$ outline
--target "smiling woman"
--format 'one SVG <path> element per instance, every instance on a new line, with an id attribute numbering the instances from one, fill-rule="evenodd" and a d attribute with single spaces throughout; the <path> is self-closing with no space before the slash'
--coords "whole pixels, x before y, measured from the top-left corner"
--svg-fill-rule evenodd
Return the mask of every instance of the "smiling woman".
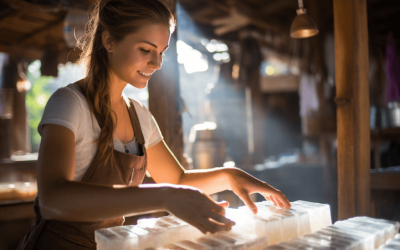
<path id="1" fill-rule="evenodd" d="M 234 167 L 227 167 L 202 171 L 184 170 L 164 142 L 156 122 L 147 108 L 140 103 L 123 95 L 123 90 L 128 84 L 139 89 L 145 88 L 151 75 L 162 66 L 163 54 L 169 45 L 169 39 L 175 23 L 172 13 L 158 0 L 102 0 L 95 3 L 90 13 L 91 17 L 84 36 L 78 45 L 82 48 L 81 61 L 86 68 L 86 78 L 56 90 L 47 103 L 38 130 L 42 138 L 37 166 L 38 192 L 34 206 L 36 214 L 35 223 L 17 249 L 96 249 L 94 230 L 123 225 L 125 215 L 136 215 L 160 211 L 166 211 L 189 223 L 204 233 L 230 230 L 234 223 L 224 216 L 224 207 L 228 206 L 227 202 L 217 203 L 207 195 L 229 189 L 233 191 L 256 213 L 257 209 L 248 194 L 259 192 L 280 207 L 290 207 L 290 203 L 280 191 Z M 147 169 L 157 184 L 141 184 Z"/>

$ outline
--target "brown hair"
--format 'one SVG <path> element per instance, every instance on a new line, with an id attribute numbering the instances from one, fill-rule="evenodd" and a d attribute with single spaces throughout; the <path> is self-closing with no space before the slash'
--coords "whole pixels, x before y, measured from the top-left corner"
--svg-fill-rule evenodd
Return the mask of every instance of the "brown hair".
<path id="1" fill-rule="evenodd" d="M 114 42 L 118 43 L 127 35 L 135 32 L 145 25 L 152 24 L 163 24 L 170 28 L 171 33 L 175 26 L 175 20 L 170 10 L 157 0 L 99 0 L 93 4 L 89 10 L 89 21 L 85 28 L 85 35 L 78 42 L 78 46 L 82 51 L 79 61 L 86 69 L 86 78 L 78 84 L 86 96 L 91 110 L 98 120 L 101 130 L 99 138 L 94 142 L 98 142 L 98 150 L 104 162 L 108 162 L 111 158 L 113 154 L 113 134 L 116 127 L 112 119 L 112 114 L 116 115 L 111 108 L 109 79 L 110 81 L 109 64 L 106 48 L 103 45 L 102 36 L 103 32 L 107 30 Z"/>

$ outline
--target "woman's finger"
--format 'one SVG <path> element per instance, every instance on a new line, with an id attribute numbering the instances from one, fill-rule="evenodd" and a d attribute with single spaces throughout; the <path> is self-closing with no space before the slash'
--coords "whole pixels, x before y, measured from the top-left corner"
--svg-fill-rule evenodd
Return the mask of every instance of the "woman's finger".
<path id="1" fill-rule="evenodd" d="M 197 221 L 194 222 L 190 224 L 195 227 L 199 230 L 204 234 L 207 234 L 205 233 L 209 232 L 208 228 L 204 225 L 201 223 Z"/>
<path id="2" fill-rule="evenodd" d="M 258 192 L 266 193 L 266 195 L 270 195 L 271 199 L 273 196 L 275 203 L 276 204 L 273 204 L 282 208 L 290 208 L 291 206 L 290 202 L 287 199 L 283 193 L 279 190 L 267 184 L 268 183 L 264 183 L 259 187 L 257 189 Z"/>
<path id="3" fill-rule="evenodd" d="M 211 233 L 215 233 L 219 231 L 227 231 L 231 230 L 232 226 L 223 225 L 219 224 L 214 221 L 212 221 L 207 218 L 207 219 L 201 221 L 200 223 L 204 225 L 207 229 L 207 231 Z"/>
<path id="4" fill-rule="evenodd" d="M 241 191 L 241 192 L 237 194 L 239 197 L 253 213 L 253 214 L 257 214 L 258 209 L 257 208 L 257 207 L 251 199 L 248 192 L 244 190 Z"/>
<path id="5" fill-rule="evenodd" d="M 277 202 L 276 202 L 274 197 L 272 196 L 270 196 L 271 200 L 272 201 L 274 206 L 278 206 Z"/>
<path id="6" fill-rule="evenodd" d="M 224 216 L 221 215 L 211 211 L 207 211 L 209 212 L 206 212 L 206 216 L 218 223 L 222 224 L 226 226 L 231 227 L 236 224 L 236 223 L 230 220 Z"/>
<path id="7" fill-rule="evenodd" d="M 220 202 L 216 202 L 216 203 L 224 208 L 230 207 L 229 206 L 229 202 L 227 201 L 218 201 Z"/>
<path id="8" fill-rule="evenodd" d="M 225 211 L 224 204 L 221 204 L 221 205 L 212 200 L 210 200 L 210 203 L 205 205 L 205 207 L 211 207 L 211 211 L 212 210 L 219 214 L 224 215 L 225 215 Z M 229 206 L 229 203 L 228 204 Z"/>
<path id="9" fill-rule="evenodd" d="M 279 207 L 284 208 L 290 208 L 291 206 L 291 205 L 287 198 L 286 197 L 281 191 L 277 190 L 276 190 L 275 194 L 271 195 L 271 197 L 272 195 L 277 203 L 278 203 Z"/>
<path id="10" fill-rule="evenodd" d="M 281 202 L 281 203 L 284 208 L 290 208 L 291 206 L 291 205 L 287 198 L 281 193 L 281 195 L 276 198 Z"/>
<path id="11" fill-rule="evenodd" d="M 274 203 L 273 199 L 271 198 L 273 197 L 268 194 L 262 194 L 266 200 Z"/>

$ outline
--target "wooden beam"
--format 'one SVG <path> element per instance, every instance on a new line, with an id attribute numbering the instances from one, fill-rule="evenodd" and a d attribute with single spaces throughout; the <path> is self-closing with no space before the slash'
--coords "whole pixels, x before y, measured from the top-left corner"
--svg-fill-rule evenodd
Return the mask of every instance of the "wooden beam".
<path id="1" fill-rule="evenodd" d="M 27 45 L 40 38 L 44 39 L 46 38 L 45 36 L 46 34 L 57 33 L 57 32 L 62 33 L 63 27 L 64 18 L 62 18 L 62 19 L 52 23 L 38 30 L 33 31 L 32 33 L 27 36 L 26 36 L 19 41 L 17 43 L 18 46 L 22 46 Z"/>
<path id="2" fill-rule="evenodd" d="M 177 39 L 177 30 L 172 35 L 169 48 L 165 53 L 163 65 L 161 69 L 154 73 L 148 84 L 149 94 L 149 109 L 157 122 L 165 141 L 179 162 L 183 163 L 183 136 L 181 112 L 181 104 L 180 93 L 179 74 L 176 45 Z M 161 0 L 175 15 L 175 9 L 176 0 Z"/>
<path id="3" fill-rule="evenodd" d="M 56 13 L 66 9 L 60 3 L 56 5 L 50 6 L 48 5 L 36 4 L 21 0 L 1 0 L 6 3 L 13 8 L 17 10 L 23 11 L 34 12 L 52 13 Z"/>
<path id="4" fill-rule="evenodd" d="M 252 25 L 259 27 L 259 28 L 268 30 L 273 31 L 279 33 L 286 31 L 284 30 L 289 30 L 289 27 L 285 27 L 281 25 L 277 24 L 270 23 L 264 20 L 263 15 L 257 14 L 257 11 L 252 8 L 245 3 L 241 1 L 240 2 L 236 2 L 235 5 L 238 11 L 242 14 L 247 16 L 250 20 Z"/>
<path id="5" fill-rule="evenodd" d="M 14 12 L 13 12 L 0 19 L 0 26 L 4 24 L 10 23 L 13 19 L 18 18 L 21 14 L 22 13 L 16 11 Z"/>
<path id="6" fill-rule="evenodd" d="M 42 50 L 37 48 L 23 48 L 16 46 L 5 44 L 1 44 L 0 42 L 0 52 L 9 53 L 7 54 L 22 56 L 26 58 L 33 59 L 33 60 L 40 59 L 42 59 L 41 58 L 43 54 Z"/>
<path id="7" fill-rule="evenodd" d="M 337 125 L 338 145 L 338 219 L 340 220 L 359 215 L 370 215 L 370 139 L 369 116 L 369 88 L 368 73 L 369 67 L 368 44 L 367 11 L 366 0 L 333 0 L 334 14 L 335 56 L 336 80 Z"/>
<path id="8" fill-rule="evenodd" d="M 383 172 L 381 173 L 371 173 L 371 189 L 378 190 L 395 190 L 400 191 L 400 172 Z"/>
<path id="9" fill-rule="evenodd" d="M 293 10 L 294 14 L 297 6 L 297 1 L 289 0 L 279 0 L 271 3 L 268 1 L 265 2 L 260 9 L 258 13 L 260 15 L 265 15 L 265 16 L 274 14 L 284 9 L 293 8 Z"/>

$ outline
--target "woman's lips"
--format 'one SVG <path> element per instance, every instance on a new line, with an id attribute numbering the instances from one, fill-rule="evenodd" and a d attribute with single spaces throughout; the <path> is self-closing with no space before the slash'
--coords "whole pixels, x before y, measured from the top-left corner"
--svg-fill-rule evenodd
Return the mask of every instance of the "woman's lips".
<path id="1" fill-rule="evenodd" d="M 141 71 L 138 70 L 137 72 L 141 75 L 146 77 L 150 77 L 152 74 L 153 73 L 148 73 Z"/>

